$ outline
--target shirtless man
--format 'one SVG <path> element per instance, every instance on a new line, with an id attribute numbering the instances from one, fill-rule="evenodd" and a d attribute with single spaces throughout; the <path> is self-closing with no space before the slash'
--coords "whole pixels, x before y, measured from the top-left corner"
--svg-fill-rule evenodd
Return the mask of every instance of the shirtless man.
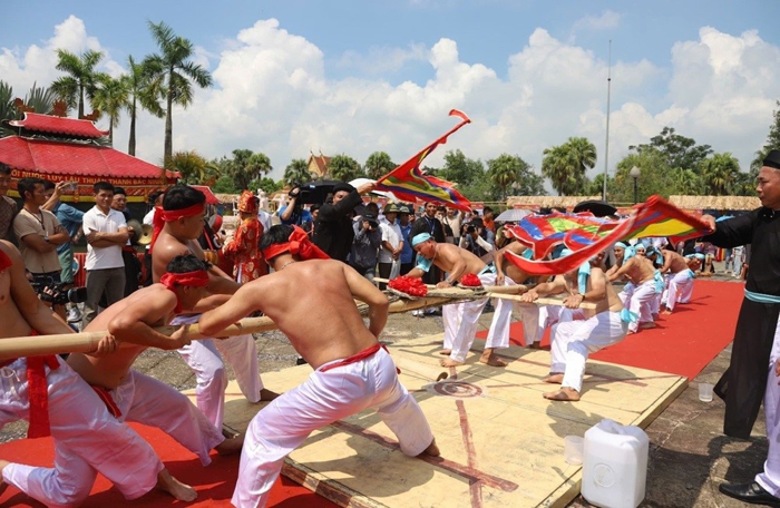
<path id="1" fill-rule="evenodd" d="M 437 457 L 439 453 L 429 425 L 416 401 L 399 382 L 393 361 L 377 339 L 387 320 L 389 303 L 385 295 L 347 264 L 331 259 L 310 241 L 302 229 L 288 225 L 277 225 L 270 228 L 261 241 L 261 248 L 274 273 L 245 284 L 223 305 L 202 315 L 199 328 L 203 333 L 214 334 L 256 310 L 261 310 L 285 333 L 296 350 L 314 370 L 307 381 L 275 399 L 254 417 L 248 428 L 232 503 L 239 507 L 265 506 L 271 488 L 281 469 L 285 456 L 302 443 L 312 431 L 368 408 L 376 408 L 380 417 L 398 438 L 402 452 L 410 457 L 426 453 Z M 367 329 L 353 299 L 365 302 L 369 307 Z"/>
<path id="2" fill-rule="evenodd" d="M 652 328 L 656 326 L 652 316 L 652 304 L 656 294 L 655 268 L 650 260 L 643 255 L 636 255 L 621 264 L 619 269 L 613 272 L 608 278 L 612 282 L 624 276 L 631 282 L 633 289 L 623 302 L 631 312 L 639 316 L 639 320 L 630 323 L 628 333 L 637 333 L 640 324 L 642 328 Z"/>
<path id="3" fill-rule="evenodd" d="M 276 394 L 264 389 L 260 375 L 255 342 L 251 334 L 230 337 L 221 341 L 199 340 L 181 348 L 179 353 L 196 374 L 196 405 L 217 428 L 222 429 L 224 414 L 224 393 L 228 380 L 222 355 L 232 367 L 242 392 L 250 402 L 255 403 L 264 400 L 271 400 Z M 203 261 L 204 254 L 197 240 L 203 230 L 205 211 L 205 195 L 192 187 L 181 185 L 172 187 L 165 192 L 162 209 L 157 210 L 154 216 L 154 234 L 151 245 L 152 252 L 153 282 L 159 282 L 167 270 L 168 263 L 177 256 L 192 254 Z M 215 265 L 208 269 L 209 281 L 206 287 L 212 294 L 232 294 L 240 286 Z M 174 325 L 197 321 L 198 316 L 180 316 L 170 323 Z"/>
<path id="4" fill-rule="evenodd" d="M 429 233 L 420 233 L 412 238 L 412 246 L 417 253 L 418 264 L 406 276 L 420 278 L 434 265 L 447 274 L 447 277 L 435 286 L 441 288 L 454 286 L 462 276 L 468 273 L 476 274 L 484 285 L 493 285 L 495 281 L 495 266 L 485 264 L 479 257 L 467 250 L 448 243 L 437 243 Z M 444 336 L 444 350 L 440 353 L 450 356 L 440 362 L 442 366 L 451 367 L 463 364 L 476 335 L 478 319 L 489 298 L 481 299 L 443 306 Z"/>
<path id="5" fill-rule="evenodd" d="M 108 355 L 97 356 L 81 353 L 71 353 L 67 362 L 99 395 L 119 421 L 128 420 L 159 428 L 199 457 L 204 467 L 212 462 L 208 452 L 214 448 L 221 454 L 235 453 L 241 450 L 242 439 L 238 437 L 226 440 L 220 429 L 216 428 L 190 401 L 188 397 L 166 384 L 130 369 L 136 358 L 149 346 L 172 351 L 189 343 L 185 326 L 179 328 L 169 337 L 153 329 L 168 323 L 175 313 L 209 309 L 209 299 L 219 302 L 228 299 L 223 295 L 210 296 L 204 287 L 208 283 L 207 266 L 192 254 L 173 258 L 160 282 L 139 290 L 104 310 L 86 327 L 85 332 L 107 330 L 121 342 L 118 350 Z M 188 502 L 196 498 L 195 490 L 185 485 L 189 490 Z"/>
<path id="6" fill-rule="evenodd" d="M 58 356 L 49 355 L 27 358 L 23 357 L 0 361 L 0 427 L 15 420 L 27 420 L 31 423 L 27 437 L 41 437 L 51 434 L 55 443 L 55 459 L 53 468 L 36 467 L 0 460 L 3 488 L 10 484 L 47 506 L 71 506 L 80 504 L 88 497 L 97 471 L 110 480 L 128 500 L 140 497 L 156 487 L 181 500 L 188 500 L 186 487 L 170 475 L 157 458 L 153 449 L 130 428 L 114 419 L 94 391 Z M 63 320 L 56 318 L 50 309 L 40 301 L 26 279 L 24 265 L 18 250 L 7 241 L 0 241 L 0 311 L 3 321 L 0 337 L 24 337 L 40 334 L 74 333 Z M 110 353 L 117 345 L 111 336 L 101 340 L 96 354 Z"/>
<path id="7" fill-rule="evenodd" d="M 551 282 L 541 284 L 525 293 L 522 298 L 527 301 L 532 302 L 542 295 L 569 293 L 564 300 L 564 306 L 572 309 L 577 308 L 584 302 L 594 303 L 597 308 L 583 310 L 587 319 L 562 321 L 552 326 L 551 365 L 550 373 L 542 380 L 549 383 L 561 383 L 561 388 L 554 392 L 547 392 L 542 395 L 547 399 L 557 401 L 579 401 L 581 395 L 585 366 L 589 352 L 594 352 L 618 342 L 624 338 L 627 332 L 629 317 L 624 311 L 623 305 L 601 267 L 606 253 L 602 252 L 590 260 L 590 274 L 587 284 L 587 291 L 583 293 L 576 290 L 578 269 L 557 277 Z"/>
<path id="8" fill-rule="evenodd" d="M 523 329 L 527 346 L 530 341 L 538 346 L 538 342 L 533 341 L 538 325 L 539 311 L 536 305 L 518 304 L 508 299 L 498 299 L 487 337 L 484 349 L 479 361 L 494 366 L 503 367 L 508 364 L 494 353 L 496 348 L 507 348 L 509 344 L 510 326 L 514 307 L 522 314 Z M 521 285 L 531 277 L 506 258 L 506 253 L 510 252 L 516 255 L 521 255 L 528 249 L 517 241 L 511 241 L 502 248 L 494 252 L 494 265 L 497 271 L 495 284 L 500 286 L 504 285 L 509 286 Z"/>
<path id="9" fill-rule="evenodd" d="M 660 270 L 663 274 L 668 274 L 668 283 L 662 301 L 666 308 L 661 314 L 667 315 L 671 314 L 674 308 L 676 303 L 681 303 L 689 301 L 692 290 L 693 282 L 695 274 L 691 267 L 699 263 L 694 257 L 687 259 L 675 251 L 664 250 L 664 263 Z"/>

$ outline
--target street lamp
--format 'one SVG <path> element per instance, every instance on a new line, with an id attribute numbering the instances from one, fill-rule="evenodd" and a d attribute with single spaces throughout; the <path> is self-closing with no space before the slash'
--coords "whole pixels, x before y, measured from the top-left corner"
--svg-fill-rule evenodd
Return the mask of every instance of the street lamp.
<path id="1" fill-rule="evenodd" d="M 634 179 L 634 204 L 638 203 L 638 180 L 641 174 L 640 168 L 636 166 L 633 166 L 628 174 Z"/>

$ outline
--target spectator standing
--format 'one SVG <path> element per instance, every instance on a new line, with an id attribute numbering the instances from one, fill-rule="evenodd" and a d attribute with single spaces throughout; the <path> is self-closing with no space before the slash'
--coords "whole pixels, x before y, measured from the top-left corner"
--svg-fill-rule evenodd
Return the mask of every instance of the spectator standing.
<path id="1" fill-rule="evenodd" d="M 411 237 L 412 223 L 410 220 L 412 214 L 410 205 L 402 204 L 399 208 L 398 219 L 403 241 L 403 246 L 400 257 L 401 265 L 400 275 L 406 275 L 413 267 L 414 255 L 414 251 L 411 245 Z"/>
<path id="2" fill-rule="evenodd" d="M 13 199 L 7 196 L 7 191 L 9 190 L 11 182 L 11 171 L 10 167 L 4 164 L 0 163 L 0 239 L 13 241 L 13 219 L 17 212 L 17 204 Z"/>
<path id="3" fill-rule="evenodd" d="M 444 218 L 440 220 L 444 226 L 448 226 L 451 229 L 453 238 L 452 243 L 459 246 L 461 234 L 461 227 L 463 220 L 464 212 L 453 208 L 447 208 L 445 211 Z"/>
<path id="4" fill-rule="evenodd" d="M 44 188 L 44 180 L 37 178 L 21 178 L 18 183 L 18 191 L 23 200 L 23 206 L 13 221 L 14 232 L 19 241 L 20 250 L 26 268 L 32 276 L 33 283 L 45 285 L 54 282 L 60 282 L 61 265 L 56 250 L 57 246 L 69 242 L 70 238 L 66 230 L 61 225 L 53 213 L 42 208 L 47 199 Z"/>
<path id="5" fill-rule="evenodd" d="M 354 237 L 349 258 L 349 263 L 357 272 L 373 283 L 378 259 L 378 252 L 382 242 L 382 230 L 376 214 L 367 211 L 355 221 L 353 223 Z"/>
<path id="6" fill-rule="evenodd" d="M 268 273 L 268 267 L 259 249 L 259 244 L 265 229 L 258 219 L 259 199 L 250 191 L 244 190 L 240 196 L 238 206 L 241 222 L 237 227 L 235 234 L 223 247 L 224 254 L 233 261 L 233 279 L 242 284 L 254 280 Z"/>
<path id="7" fill-rule="evenodd" d="M 295 185 L 288 194 L 289 200 L 286 205 L 281 207 L 277 212 L 281 223 L 285 225 L 295 225 L 303 227 L 305 223 L 312 222 L 312 217 L 310 212 L 304 208 L 300 202 L 299 204 L 300 192 L 300 187 Z"/>
<path id="8" fill-rule="evenodd" d="M 486 230 L 491 232 L 491 233 L 495 234 L 496 230 L 496 225 L 494 219 L 494 212 L 492 208 L 488 206 L 484 206 L 483 212 L 482 221 Z"/>
<path id="9" fill-rule="evenodd" d="M 125 297 L 136 291 L 139 287 L 141 271 L 141 263 L 138 259 L 136 250 L 132 244 L 133 239 L 139 235 L 142 231 L 134 231 L 133 227 L 128 225 L 128 240 L 122 247 L 122 258 L 124 263 L 125 275 L 125 286 L 123 294 Z M 121 187 L 115 187 L 111 204 L 111 208 L 122 213 L 125 219 L 126 223 L 131 219 L 130 213 L 127 209 L 127 198 L 126 191 Z"/>
<path id="10" fill-rule="evenodd" d="M 95 205 L 84 214 L 82 228 L 88 243 L 85 265 L 87 276 L 86 280 L 87 298 L 85 305 L 85 314 L 82 321 L 83 330 L 97 314 L 99 300 L 105 294 L 108 307 L 123 297 L 125 286 L 125 271 L 122 250 L 128 239 L 127 225 L 123 214 L 111 208 L 114 191 L 114 186 L 108 182 L 102 181 L 93 185 Z"/>
<path id="11" fill-rule="evenodd" d="M 423 215 L 414 221 L 410 235 L 412 239 L 422 233 L 427 233 L 438 243 L 446 243 L 444 227 L 436 217 L 438 206 L 435 202 L 427 202 L 425 205 Z M 422 281 L 426 284 L 436 285 L 444 279 L 444 275 L 440 268 L 435 265 L 431 265 L 428 271 L 422 275 Z M 411 311 L 413 315 L 421 317 L 427 314 L 435 314 L 440 312 L 439 308 L 430 307 L 424 310 Z M 419 264 L 422 258 L 416 250 L 415 264 Z"/>
<path id="12" fill-rule="evenodd" d="M 142 220 L 142 224 L 148 226 L 153 226 L 156 209 L 162 207 L 162 203 L 164 196 L 164 191 L 155 191 L 150 194 L 148 198 L 148 203 L 151 207 Z M 142 286 L 147 286 L 152 284 L 152 265 L 150 249 L 150 245 L 148 243 L 145 248 L 143 259 L 143 272 L 145 276 L 141 283 Z"/>
<path id="13" fill-rule="evenodd" d="M 348 183 L 340 182 L 333 187 L 333 196 L 331 202 L 323 204 L 320 208 L 313 239 L 315 244 L 332 258 L 346 263 L 352 246 L 354 235 L 352 216 L 354 208 L 361 203 L 361 194 L 374 190 L 375 182 L 367 183 L 356 189 Z"/>
<path id="14" fill-rule="evenodd" d="M 75 280 L 74 266 L 74 255 L 72 246 L 81 236 L 81 229 L 84 213 L 76 208 L 59 200 L 64 192 L 73 188 L 75 184 L 64 182 L 55 183 L 45 180 L 44 187 L 47 200 L 42 208 L 51 211 L 68 233 L 69 241 L 59 245 L 56 249 L 61 269 L 60 276 L 61 282 L 68 285 L 73 285 Z M 67 306 L 68 310 L 67 319 L 69 323 L 78 322 L 81 318 L 81 313 L 77 305 L 70 302 Z"/>
<path id="15" fill-rule="evenodd" d="M 388 203 L 383 211 L 386 218 L 386 222 L 381 224 L 381 246 L 379 252 L 379 274 L 381 278 L 391 279 L 400 275 L 401 265 L 400 257 L 404 244 L 402 231 L 398 222 L 399 206 L 394 203 Z M 386 284 L 382 283 L 379 287 L 381 290 L 385 290 Z"/>

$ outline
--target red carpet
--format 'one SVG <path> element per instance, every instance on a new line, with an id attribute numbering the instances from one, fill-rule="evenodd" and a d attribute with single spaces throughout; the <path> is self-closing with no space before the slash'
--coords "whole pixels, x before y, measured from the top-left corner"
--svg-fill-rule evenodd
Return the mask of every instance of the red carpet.
<path id="1" fill-rule="evenodd" d="M 238 471 L 239 456 L 222 457 L 212 453 L 213 463 L 207 467 L 202 467 L 198 458 L 187 451 L 161 431 L 135 424 L 130 425 L 150 442 L 173 476 L 197 489 L 199 497 L 195 502 L 185 505 L 197 507 L 229 507 Z M 154 491 L 128 504 L 119 492 L 103 476 L 98 476 L 90 496 L 82 506 L 92 508 L 130 505 L 136 507 L 186 506 L 178 501 L 166 494 Z M 338 506 L 281 476 L 272 489 L 268 506 L 280 508 L 334 508 Z M 0 459 L 50 467 L 53 462 L 53 443 L 51 437 L 32 440 L 23 439 L 0 445 Z M 43 507 L 10 485 L 0 497 L 0 507 Z"/>
<path id="2" fill-rule="evenodd" d="M 629 335 L 620 343 L 591 355 L 592 359 L 652 370 L 677 374 L 693 380 L 712 359 L 720 353 L 732 340 L 739 310 L 743 296 L 744 284 L 707 280 L 696 280 L 692 300 L 689 304 L 679 304 L 672 315 L 659 317 L 656 323 L 658 328 L 642 330 L 638 333 Z M 522 322 L 513 322 L 510 332 L 510 342 L 523 346 Z M 541 343 L 545 346 L 549 346 L 549 329 Z M 488 335 L 486 330 L 478 333 L 477 337 L 483 339 Z"/>

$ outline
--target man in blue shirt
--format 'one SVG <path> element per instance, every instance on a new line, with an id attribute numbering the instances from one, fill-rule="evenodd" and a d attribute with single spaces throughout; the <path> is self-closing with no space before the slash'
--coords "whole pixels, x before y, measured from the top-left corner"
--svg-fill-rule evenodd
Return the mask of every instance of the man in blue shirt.
<path id="1" fill-rule="evenodd" d="M 72 240 L 56 247 L 56 251 L 58 255 L 61 267 L 61 280 L 63 284 L 73 285 L 75 276 L 73 268 L 74 258 L 72 243 L 77 240 L 81 233 L 81 227 L 84 213 L 76 208 L 60 201 L 61 195 L 67 191 L 71 191 L 75 188 L 75 184 L 67 182 L 60 182 L 56 185 L 52 182 L 47 180 L 44 184 L 44 189 L 47 200 L 41 208 L 48 210 L 55 214 L 60 223 L 67 231 Z M 69 303 L 67 322 L 78 322 L 81 317 L 77 304 Z"/>

